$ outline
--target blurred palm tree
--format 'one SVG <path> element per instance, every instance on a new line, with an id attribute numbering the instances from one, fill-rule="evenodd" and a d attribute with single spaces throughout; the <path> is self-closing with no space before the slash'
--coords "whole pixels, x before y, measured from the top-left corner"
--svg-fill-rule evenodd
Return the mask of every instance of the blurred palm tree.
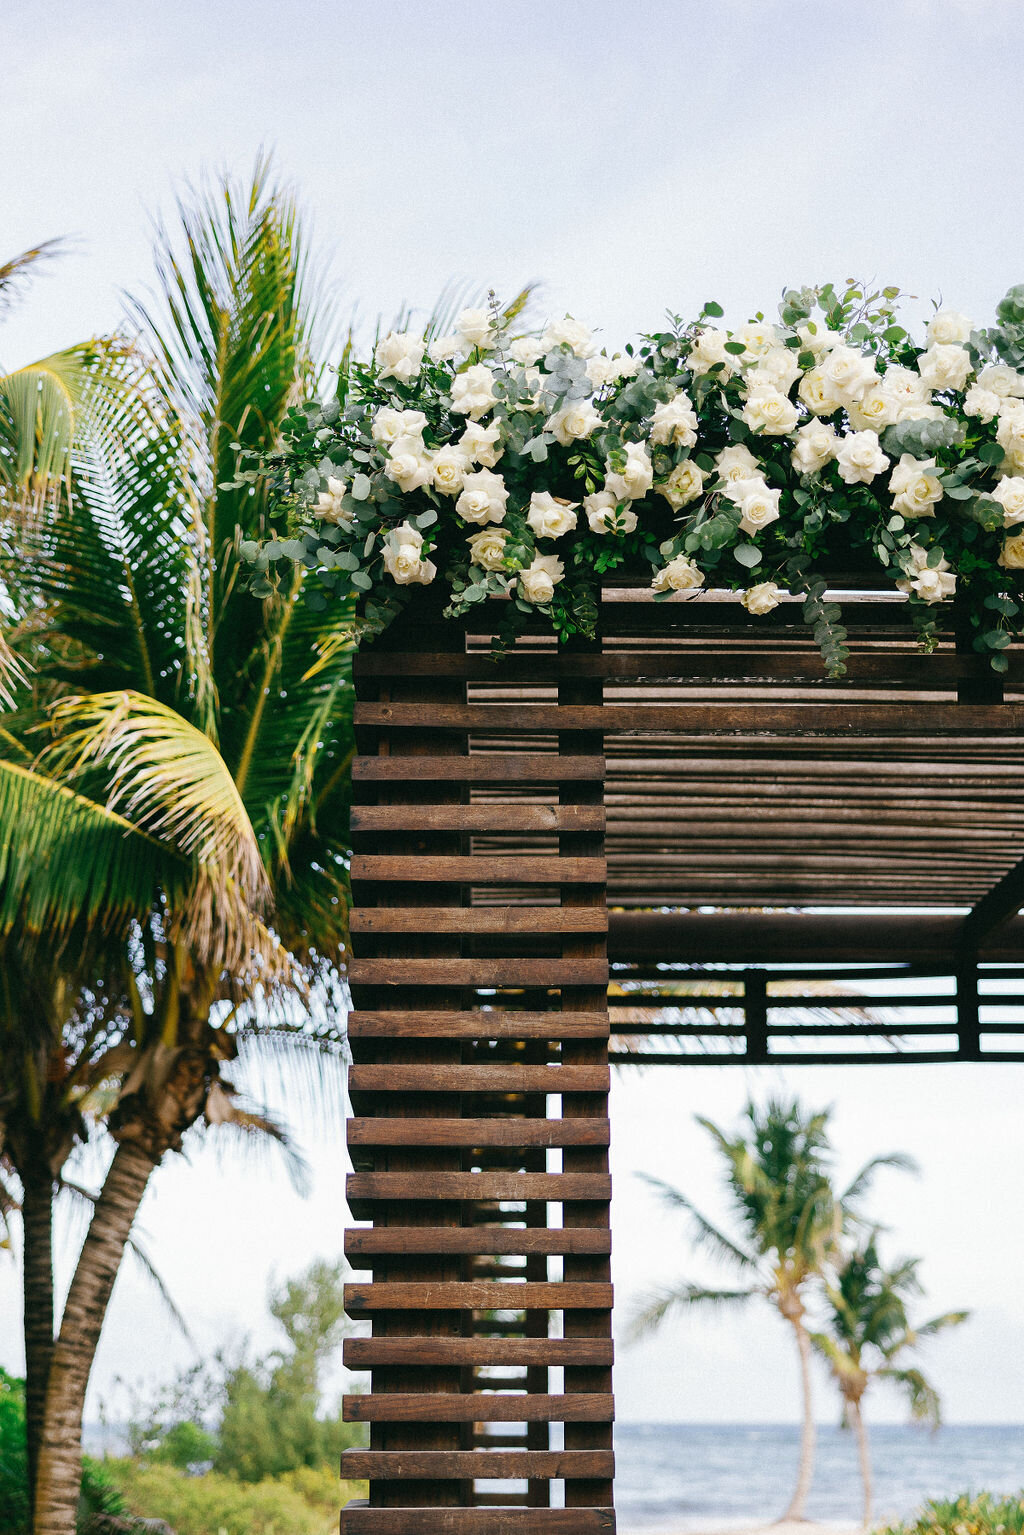
<path id="1" fill-rule="evenodd" d="M 91 1363 L 132 1222 L 155 1166 L 197 1125 L 284 1138 L 281 1127 L 222 1075 L 225 1063 L 258 1044 L 272 1061 L 287 1055 L 310 1095 L 321 1085 L 323 1051 L 339 1055 L 344 1043 L 333 1015 L 347 920 L 346 868 L 350 742 L 347 612 L 315 612 L 301 600 L 302 568 L 283 591 L 261 603 L 242 590 L 239 542 L 266 534 L 263 490 L 235 473 L 238 455 L 272 448 L 286 408 L 313 384 L 316 341 L 329 317 L 307 257 L 297 207 L 261 159 L 248 186 L 225 181 L 179 202 L 177 229 L 157 232 L 157 298 L 131 307 L 137 335 L 130 349 L 120 342 L 120 388 L 91 392 L 70 452 L 71 470 L 41 516 L 6 524 L 0 572 L 25 677 L 0 730 L 0 935 L 17 982 L 0 1000 L 0 1138 L 26 1193 L 34 1180 L 46 1205 L 67 1150 L 98 1116 L 115 1142 L 55 1337 L 51 1290 L 29 1296 L 45 1379 L 45 1409 L 34 1425 L 36 1527 L 40 1535 L 72 1535 L 79 1483 L 81 1415 Z M 51 1264 L 46 1239 L 30 1265 L 26 1210 L 26 1271 Z"/>
<path id="2" fill-rule="evenodd" d="M 643 1296 L 631 1320 L 634 1338 L 656 1328 L 673 1312 L 697 1306 L 739 1306 L 754 1298 L 766 1300 L 793 1330 L 799 1358 L 802 1405 L 801 1447 L 796 1485 L 784 1518 L 802 1519 L 813 1474 L 815 1435 L 810 1368 L 812 1345 L 806 1321 L 806 1294 L 809 1283 L 822 1275 L 846 1221 L 869 1186 L 874 1171 L 881 1166 L 912 1167 L 900 1153 L 871 1159 L 840 1197 L 831 1183 L 827 1110 L 808 1113 L 797 1100 L 771 1099 L 762 1107 L 748 1102 L 740 1131 L 732 1137 L 708 1119 L 697 1116 L 721 1155 L 727 1191 L 740 1233 L 735 1239 L 710 1222 L 682 1192 L 656 1178 L 644 1177 L 668 1207 L 688 1213 L 695 1232 L 695 1243 L 738 1272 L 741 1281 L 736 1288 L 716 1288 L 690 1282 L 673 1283 Z"/>
<path id="3" fill-rule="evenodd" d="M 906 1395 L 912 1420 L 938 1427 L 941 1420 L 939 1395 L 917 1366 L 899 1366 L 899 1357 L 917 1348 L 921 1342 L 968 1319 L 968 1311 L 948 1312 L 918 1326 L 910 1325 L 907 1302 L 924 1292 L 918 1274 L 921 1259 L 903 1259 L 890 1269 L 881 1264 L 877 1249 L 877 1230 L 872 1233 L 843 1257 L 836 1276 L 824 1286 L 828 1304 L 827 1331 L 811 1333 L 812 1343 L 827 1362 L 842 1397 L 844 1426 L 851 1426 L 856 1433 L 864 1496 L 863 1521 L 867 1527 L 872 1519 L 872 1475 L 869 1440 L 861 1402 L 873 1380 L 889 1380 Z"/>

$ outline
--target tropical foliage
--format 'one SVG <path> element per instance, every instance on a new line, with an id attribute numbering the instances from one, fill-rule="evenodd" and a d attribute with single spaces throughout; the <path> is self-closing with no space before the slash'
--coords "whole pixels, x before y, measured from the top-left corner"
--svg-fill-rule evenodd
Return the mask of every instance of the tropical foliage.
<path id="1" fill-rule="evenodd" d="M 864 1524 L 870 1523 L 872 1511 L 872 1477 L 869 1444 L 862 1402 L 873 1380 L 888 1381 L 906 1396 L 912 1420 L 938 1427 L 941 1419 L 939 1395 L 916 1363 L 907 1363 L 903 1356 L 914 1353 L 922 1342 L 951 1327 L 963 1323 L 970 1313 L 962 1311 L 946 1313 L 913 1326 L 908 1315 L 908 1303 L 922 1293 L 918 1259 L 904 1259 L 888 1269 L 877 1255 L 878 1233 L 872 1230 L 863 1241 L 844 1253 L 834 1275 L 825 1274 L 827 1331 L 812 1332 L 812 1342 L 826 1360 L 842 1397 L 844 1422 L 856 1431 L 864 1493 Z"/>
<path id="2" fill-rule="evenodd" d="M 240 485 L 271 483 L 278 536 L 245 542 L 255 590 L 267 595 L 303 567 L 316 575 L 308 595 L 317 607 L 355 600 L 364 632 L 381 629 L 416 588 L 443 576 L 454 616 L 489 598 L 507 598 L 501 625 L 506 639 L 542 612 L 560 636 L 593 633 L 601 578 L 619 567 L 649 565 L 656 600 L 714 585 L 742 591 L 747 610 L 759 615 L 798 597 L 832 675 L 842 675 L 847 652 L 839 607 L 825 597 L 828 571 L 860 566 L 877 585 L 905 592 L 925 645 L 934 643 L 935 607 L 959 592 L 979 649 L 1005 671 L 1005 649 L 1024 624 L 1018 575 L 1024 561 L 1024 286 L 1010 291 L 987 331 L 951 310 L 937 310 L 921 346 L 896 319 L 897 289 L 827 286 L 785 290 L 776 324 L 759 316 L 735 331 L 716 328 L 722 306 L 709 302 L 692 323 L 671 315 L 669 327 L 610 357 L 583 324 L 568 316 L 537 334 L 513 335 L 515 312 L 492 305 L 461 312 L 451 335 L 390 331 L 369 360 L 346 367 L 334 398 L 295 405 L 284 422 L 286 450 L 244 471 Z"/>
<path id="3" fill-rule="evenodd" d="M 669 1208 L 685 1212 L 691 1224 L 695 1245 L 738 1273 L 734 1288 L 718 1288 L 687 1281 L 662 1287 L 643 1297 L 633 1317 L 634 1338 L 660 1325 L 671 1313 L 697 1306 L 735 1306 L 759 1298 L 768 1302 L 792 1329 L 799 1357 L 802 1405 L 801 1445 L 796 1485 L 784 1518 L 802 1519 L 811 1485 L 816 1441 L 810 1364 L 812 1345 L 807 1314 L 809 1292 L 836 1258 L 843 1229 L 853 1218 L 875 1172 L 882 1166 L 908 1169 L 912 1164 L 900 1153 L 871 1159 L 840 1195 L 833 1189 L 827 1111 L 809 1113 L 795 1100 L 769 1099 L 763 1107 L 748 1103 L 739 1132 L 731 1136 L 709 1120 L 697 1117 L 719 1151 L 738 1234 L 734 1237 L 714 1224 L 680 1191 L 652 1177 L 646 1180 Z"/>
<path id="4" fill-rule="evenodd" d="M 161 292 L 153 305 L 133 309 L 136 344 L 109 348 L 121 358 L 118 386 L 89 395 L 45 517 L 25 516 L 25 498 L 4 502 L 0 575 L 22 677 L 0 731 L 0 926 L 5 982 L 0 999 L 0 1148 L 17 1178 L 25 1239 L 30 1464 L 35 1470 L 37 1528 L 49 1535 L 71 1531 L 77 1494 L 81 1411 L 93 1353 L 132 1222 L 155 1165 L 197 1127 L 285 1141 L 284 1130 L 225 1076 L 225 1063 L 260 1051 L 272 1066 L 290 1060 L 293 1092 L 320 1093 L 323 1055 L 344 1049 L 331 1004 L 346 936 L 348 673 L 343 606 L 318 614 L 300 601 L 303 572 L 262 603 L 240 589 L 239 540 L 264 525 L 264 493 L 230 487 L 236 450 L 269 451 L 289 403 L 314 384 L 314 350 L 323 314 L 294 203 L 261 163 L 249 187 L 226 184 L 184 198 L 177 228 L 160 233 L 156 255 Z M 69 1153 L 101 1125 L 114 1151 L 98 1196 L 83 1188 L 93 1214 L 58 1328 L 52 1292 L 52 1195 Z"/>
<path id="5" fill-rule="evenodd" d="M 1024 1530 L 1024 1490 L 1015 1496 L 1000 1497 L 987 1493 L 966 1493 L 954 1499 L 928 1500 L 914 1520 L 888 1525 L 878 1531 L 876 1535 L 1021 1535 Z"/>

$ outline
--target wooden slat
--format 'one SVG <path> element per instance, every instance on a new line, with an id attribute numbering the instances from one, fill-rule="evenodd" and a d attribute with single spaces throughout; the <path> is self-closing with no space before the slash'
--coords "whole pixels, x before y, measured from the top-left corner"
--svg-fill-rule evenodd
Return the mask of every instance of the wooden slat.
<path id="1" fill-rule="evenodd" d="M 611 1247 L 611 1236 L 607 1229 L 533 1227 L 529 1228 L 482 1224 L 470 1227 L 421 1227 L 393 1226 L 347 1229 L 344 1239 L 344 1249 L 347 1256 L 354 1258 L 383 1254 L 451 1253 L 493 1255 L 507 1255 L 587 1253 L 608 1254 Z"/>
<path id="2" fill-rule="evenodd" d="M 612 1478 L 615 1458 L 611 1451 L 481 1451 L 477 1452 L 429 1451 L 379 1452 L 347 1449 L 342 1456 L 342 1477 L 350 1480 L 425 1479 L 575 1479 Z"/>
<path id="3" fill-rule="evenodd" d="M 605 1037 L 608 1032 L 607 1016 L 569 1011 L 531 1012 L 496 1009 L 483 1011 L 449 1012 L 428 1010 L 356 1011 L 349 1015 L 348 1032 L 354 1038 L 444 1037 L 456 1039 L 537 1039 L 556 1040 L 581 1037 Z"/>
<path id="4" fill-rule="evenodd" d="M 606 1200 L 610 1198 L 610 1180 L 604 1175 L 570 1175 L 539 1173 L 490 1171 L 441 1173 L 358 1172 L 347 1175 L 347 1191 L 350 1199 L 407 1200 L 438 1199 L 467 1200 L 515 1200 L 536 1199 L 552 1202 L 567 1200 Z"/>
<path id="5" fill-rule="evenodd" d="M 474 885 L 540 883 L 544 884 L 603 883 L 606 877 L 606 866 L 604 858 L 559 858 L 554 856 L 536 855 L 507 857 L 482 855 L 465 857 L 380 855 L 356 855 L 352 857 L 350 874 L 352 881 L 457 883 Z"/>
<path id="6" fill-rule="evenodd" d="M 382 1065 L 353 1064 L 349 1071 L 350 1091 L 385 1092 L 488 1092 L 511 1093 L 536 1092 L 556 1094 L 598 1092 L 606 1092 L 610 1085 L 609 1071 L 604 1066 L 532 1066 L 509 1062 L 481 1065 L 408 1065 L 401 1063 Z"/>
<path id="7" fill-rule="evenodd" d="M 356 725 L 397 728 L 473 731 L 599 732 L 605 735 L 655 733 L 705 736 L 718 733 L 749 735 L 817 735 L 920 736 L 924 741 L 936 735 L 990 733 L 1003 737 L 1024 735 L 1024 706 L 1012 704 L 978 705 L 933 703 L 843 704 L 818 700 L 801 706 L 769 703 L 585 705 L 511 704 L 435 705 L 431 703 L 355 703 Z"/>
<path id="8" fill-rule="evenodd" d="M 604 807 L 488 803 L 456 806 L 407 805 L 357 806 L 351 809 L 350 822 L 352 832 L 443 829 L 469 831 L 556 832 L 560 830 L 600 830 L 604 824 Z"/>
<path id="9" fill-rule="evenodd" d="M 343 1398 L 343 1420 L 351 1422 L 436 1420 L 470 1422 L 591 1421 L 613 1421 L 613 1397 L 607 1394 L 544 1394 L 500 1395 L 493 1393 L 474 1392 L 461 1395 L 429 1395 L 421 1393 L 388 1393 L 377 1395 L 348 1395 Z"/>
<path id="10" fill-rule="evenodd" d="M 371 1508 L 349 1504 L 341 1512 L 341 1535 L 614 1535 L 616 1525 L 614 1510 L 610 1508 L 544 1508 L 500 1506 L 452 1509 L 398 1508 Z"/>
<path id="11" fill-rule="evenodd" d="M 614 1346 L 611 1339 L 589 1339 L 490 1337 L 389 1337 L 345 1338 L 343 1346 L 344 1363 L 351 1369 L 381 1367 L 456 1364 L 468 1366 L 557 1367 L 569 1364 L 583 1368 L 607 1368 L 613 1363 Z"/>
<path id="12" fill-rule="evenodd" d="M 455 781 L 461 783 L 505 782 L 526 783 L 555 783 L 579 780 L 602 780 L 605 772 L 604 756 L 570 756 L 551 754 L 505 752 L 500 754 L 478 754 L 456 758 L 440 756 L 403 757 L 399 756 L 360 756 L 353 760 L 352 775 L 354 782 L 435 781 Z"/>
<path id="13" fill-rule="evenodd" d="M 350 1282 L 344 1286 L 345 1309 L 350 1312 L 409 1310 L 587 1310 L 610 1309 L 613 1302 L 613 1286 L 607 1283 L 519 1282 L 429 1282 L 384 1282 L 375 1283 Z"/>
<path id="14" fill-rule="evenodd" d="M 606 961 L 507 958 L 433 959 L 404 958 L 362 959 L 355 957 L 349 961 L 349 980 L 352 985 L 371 985 L 380 987 L 433 986 L 500 987 L 597 985 L 606 984 L 608 977 L 608 967 Z"/>
<path id="15" fill-rule="evenodd" d="M 530 907 L 496 907 L 454 908 L 422 907 L 356 907 L 350 913 L 351 932 L 368 933 L 418 932 L 479 934 L 542 934 L 568 932 L 603 932 L 608 926 L 608 913 L 594 908 Z"/>
<path id="16" fill-rule="evenodd" d="M 610 1127 L 608 1119 L 539 1119 L 495 1118 L 437 1119 L 352 1118 L 348 1122 L 348 1142 L 350 1146 L 440 1145 L 475 1147 L 556 1147 L 570 1145 L 608 1145 Z"/>

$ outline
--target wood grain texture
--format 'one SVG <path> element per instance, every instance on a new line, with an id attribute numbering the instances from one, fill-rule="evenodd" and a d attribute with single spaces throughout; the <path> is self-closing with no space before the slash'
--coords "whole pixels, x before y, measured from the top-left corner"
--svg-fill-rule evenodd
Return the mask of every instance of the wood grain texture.
<path id="1" fill-rule="evenodd" d="M 608 1254 L 611 1249 L 611 1235 L 607 1229 L 575 1229 L 480 1224 L 470 1227 L 408 1227 L 393 1225 L 364 1229 L 347 1229 L 344 1244 L 346 1254 L 353 1259 L 377 1254 L 400 1253 L 410 1254 L 439 1252 L 496 1255 L 590 1253 Z"/>
<path id="2" fill-rule="evenodd" d="M 540 855 L 506 857 L 482 855 L 463 857 L 445 857 L 357 854 L 352 857 L 350 874 L 353 883 L 365 882 L 386 883 L 390 882 L 482 885 L 489 884 L 528 884 L 603 883 L 607 877 L 604 858 L 562 858 Z"/>
<path id="3" fill-rule="evenodd" d="M 349 1036 L 355 1038 L 386 1038 L 439 1036 L 452 1039 L 527 1039 L 556 1040 L 577 1037 L 603 1037 L 608 1033 L 607 1016 L 567 1011 L 535 1012 L 507 1011 L 495 1008 L 485 1011 L 398 1010 L 356 1011 L 349 1015 Z"/>
<path id="4" fill-rule="evenodd" d="M 514 1480 L 530 1478 L 552 1479 L 611 1478 L 614 1468 L 614 1457 L 610 1451 L 503 1452 L 499 1451 L 463 1452 L 426 1451 L 378 1452 L 348 1449 L 342 1456 L 342 1477 L 349 1480 L 424 1479 L 475 1479 Z"/>
<path id="5" fill-rule="evenodd" d="M 517 1338 L 513 1337 L 421 1337 L 375 1336 L 371 1338 L 346 1338 L 343 1345 L 344 1361 L 349 1368 L 359 1369 L 399 1365 L 413 1367 L 455 1363 L 466 1365 L 523 1367 L 532 1365 L 551 1366 L 571 1365 L 602 1370 L 612 1365 L 614 1353 L 612 1339 Z"/>
<path id="6" fill-rule="evenodd" d="M 608 1143 L 610 1127 L 608 1119 L 539 1119 L 520 1117 L 490 1118 L 436 1119 L 352 1118 L 348 1124 L 348 1139 L 351 1146 L 393 1146 L 407 1144 L 445 1145 L 475 1147 L 507 1147 L 517 1149 L 574 1145 L 604 1145 Z"/>
<path id="7" fill-rule="evenodd" d="M 349 1283 L 344 1286 L 346 1311 L 355 1312 L 390 1310 L 519 1310 L 533 1308 L 544 1310 L 587 1310 L 610 1309 L 614 1300 L 611 1284 L 551 1283 L 423 1283 L 390 1281 L 377 1284 Z"/>
<path id="8" fill-rule="evenodd" d="M 355 783 L 383 782 L 452 781 L 468 784 L 479 783 L 556 783 L 579 780 L 601 781 L 605 775 L 604 755 L 576 756 L 522 752 L 514 754 L 507 752 L 473 755 L 455 759 L 444 756 L 395 757 L 389 756 L 360 756 L 353 759 L 352 776 Z"/>
<path id="9" fill-rule="evenodd" d="M 432 932 L 503 935 L 538 934 L 584 931 L 606 931 L 609 913 L 596 909 L 565 909 L 557 906 L 535 907 L 496 907 L 421 908 L 417 907 L 355 907 L 350 914 L 350 930 L 355 933 Z"/>
<path id="10" fill-rule="evenodd" d="M 391 1064 L 381 1066 L 356 1064 L 349 1071 L 350 1091 L 398 1093 L 417 1092 L 478 1092 L 607 1093 L 610 1083 L 609 1071 L 605 1065 L 581 1066 L 534 1066 L 505 1062 L 500 1064 L 474 1065 L 454 1064 L 450 1066 Z"/>
<path id="11" fill-rule="evenodd" d="M 350 1199 L 404 1200 L 516 1200 L 535 1199 L 560 1202 L 566 1199 L 607 1201 L 611 1195 L 610 1180 L 606 1175 L 584 1174 L 574 1175 L 518 1172 L 424 1172 L 359 1172 L 348 1175 L 345 1183 Z"/>
<path id="12" fill-rule="evenodd" d="M 461 1395 L 430 1395 L 422 1393 L 396 1393 L 380 1395 L 350 1395 L 343 1398 L 343 1421 L 357 1422 L 437 1420 L 471 1422 L 587 1421 L 612 1421 L 615 1414 L 611 1395 L 597 1393 L 569 1395 L 531 1394 L 501 1395 L 493 1393 L 474 1392 Z"/>
<path id="13" fill-rule="evenodd" d="M 352 959 L 349 964 L 350 984 L 382 987 L 435 986 L 485 988 L 505 987 L 602 985 L 607 980 L 607 964 L 603 961 L 502 958 L 441 959 L 402 958 Z"/>
<path id="14" fill-rule="evenodd" d="M 499 1506 L 454 1509 L 372 1508 L 349 1504 L 341 1512 L 341 1535 L 614 1535 L 616 1524 L 613 1509 L 560 1509 Z"/>

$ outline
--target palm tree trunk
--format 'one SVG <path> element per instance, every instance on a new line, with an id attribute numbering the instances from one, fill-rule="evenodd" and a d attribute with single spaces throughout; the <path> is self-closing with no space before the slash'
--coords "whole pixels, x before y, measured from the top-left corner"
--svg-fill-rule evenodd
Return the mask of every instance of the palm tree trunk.
<path id="1" fill-rule="evenodd" d="M 848 1402 L 848 1411 L 856 1434 L 864 1498 L 863 1507 L 863 1525 L 868 1528 L 872 1517 L 873 1487 L 869 1436 L 858 1399 Z"/>
<path id="2" fill-rule="evenodd" d="M 153 1160 L 134 1143 L 126 1142 L 118 1146 L 98 1199 L 73 1278 L 51 1364 L 35 1497 L 34 1535 L 74 1535 L 81 1478 L 81 1426 L 86 1390 L 106 1311 L 132 1225 L 154 1166 Z"/>
<path id="3" fill-rule="evenodd" d="M 46 1393 L 54 1343 L 54 1306 L 52 1248 L 53 1180 L 48 1163 L 36 1162 L 19 1168 L 22 1183 L 24 1334 L 26 1370 L 26 1421 L 28 1486 L 34 1489 L 44 1422 Z"/>
<path id="4" fill-rule="evenodd" d="M 800 1363 L 802 1402 L 802 1425 L 800 1455 L 797 1482 L 789 1505 L 782 1518 L 796 1520 L 805 1518 L 805 1507 L 812 1480 L 816 1439 L 813 1411 L 810 1363 L 811 1351 L 810 1339 L 800 1317 L 789 1317 L 796 1335 Z"/>

